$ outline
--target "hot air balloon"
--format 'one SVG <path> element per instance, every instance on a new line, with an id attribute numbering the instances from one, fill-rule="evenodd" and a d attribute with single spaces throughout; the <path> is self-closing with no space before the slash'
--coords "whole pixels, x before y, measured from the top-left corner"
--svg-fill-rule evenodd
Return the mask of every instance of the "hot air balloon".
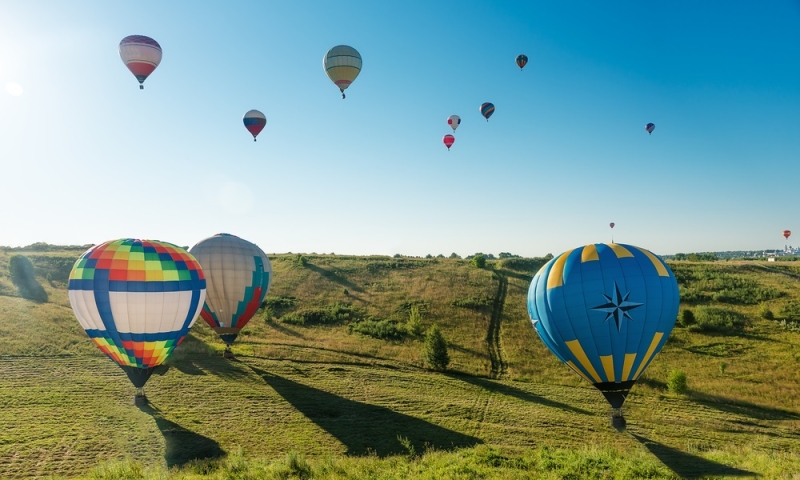
<path id="1" fill-rule="evenodd" d="M 443 138 L 443 142 L 449 151 L 451 146 L 453 145 L 455 141 L 455 137 L 454 136 L 450 134 L 446 134 Z"/>
<path id="2" fill-rule="evenodd" d="M 342 98 L 345 98 L 344 90 L 347 89 L 360 73 L 362 66 L 362 59 L 360 55 L 354 48 L 344 45 L 340 45 L 332 48 L 326 53 L 323 59 L 323 66 L 327 75 L 340 90 L 342 94 Z"/>
<path id="3" fill-rule="evenodd" d="M 613 244 L 613 229 L 615 225 L 614 221 L 613 223 L 612 221 L 609 225 L 612 230 L 612 236 L 611 240 Z"/>
<path id="4" fill-rule="evenodd" d="M 160 45 L 153 39 L 149 37 L 140 35 L 131 35 L 122 39 L 118 48 L 120 57 L 126 66 L 140 83 L 140 89 L 143 89 L 143 83 L 148 77 L 158 66 L 162 58 L 162 50 Z"/>
<path id="5" fill-rule="evenodd" d="M 255 244 L 233 235 L 220 233 L 199 242 L 189 250 L 197 259 L 203 268 L 208 283 L 206 299 L 200 315 L 217 333 L 226 345 L 224 356 L 229 359 L 232 355 L 231 346 L 241 330 L 249 321 L 260 306 L 268 291 L 272 275 L 271 263 L 265 253 Z"/>
<path id="6" fill-rule="evenodd" d="M 243 118 L 243 122 L 245 127 L 252 135 L 255 143 L 257 135 L 264 129 L 267 122 L 265 115 L 261 112 L 257 110 L 251 110 L 246 112 Z"/>
<path id="7" fill-rule="evenodd" d="M 136 389 L 135 401 L 137 405 L 146 402 L 143 387 L 156 367 L 162 364 L 186 335 L 200 313 L 206 294 L 206 281 L 201 266 L 192 255 L 182 248 L 169 243 L 151 240 L 121 239 L 102 243 L 86 251 L 75 263 L 69 277 L 68 288 L 69 301 L 80 324 L 99 349 L 118 364 L 124 370 Z"/>
<path id="8" fill-rule="evenodd" d="M 461 121 L 460 117 L 457 115 L 452 115 L 448 117 L 447 122 L 454 132 L 455 132 L 459 125 L 460 125 Z"/>
<path id="9" fill-rule="evenodd" d="M 789 230 L 785 230 L 783 231 L 783 235 L 787 241 L 791 234 L 791 231 Z"/>
<path id="10" fill-rule="evenodd" d="M 613 409 L 612 424 L 616 427 L 624 427 L 625 423 L 621 408 L 631 388 L 666 342 L 676 321 L 679 304 L 678 284 L 673 273 L 661 259 L 647 250 L 634 246 L 613 243 L 587 245 L 563 253 L 550 261 L 539 270 L 532 280 L 528 295 L 528 310 L 535 329 L 542 341 L 559 359 L 601 391 Z"/>
<path id="11" fill-rule="evenodd" d="M 615 225 L 614 221 L 613 223 L 612 221 L 609 225 L 611 229 L 613 229 Z"/>
<path id="12" fill-rule="evenodd" d="M 648 133 L 650 134 L 654 131 L 655 125 L 652 123 L 648 123 L 645 128 Z"/>
<path id="13" fill-rule="evenodd" d="M 493 104 L 488 102 L 487 103 L 483 103 L 480 107 L 480 112 L 486 119 L 488 123 L 489 118 L 493 115 L 495 108 Z"/>
<path id="14" fill-rule="evenodd" d="M 516 63 L 518 67 L 522 70 L 528 62 L 528 58 L 525 54 L 521 54 L 516 57 Z"/>

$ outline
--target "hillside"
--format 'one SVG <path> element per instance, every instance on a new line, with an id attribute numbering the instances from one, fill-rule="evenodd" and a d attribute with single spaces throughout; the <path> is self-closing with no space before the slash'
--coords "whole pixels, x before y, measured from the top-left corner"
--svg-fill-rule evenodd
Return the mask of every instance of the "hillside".
<path id="1" fill-rule="evenodd" d="M 632 391 L 625 406 L 629 429 L 621 434 L 610 427 L 607 406 L 600 393 L 560 363 L 541 343 L 530 326 L 525 301 L 531 276 L 545 259 L 491 261 L 481 270 L 465 260 L 311 255 L 271 255 L 275 277 L 265 304 L 236 341 L 234 362 L 221 359 L 222 343 L 201 319 L 170 361 L 145 387 L 152 406 L 140 410 L 132 406 L 133 389 L 120 369 L 98 351 L 82 331 L 70 310 L 64 281 L 80 251 L 64 250 L 45 252 L 0 252 L 0 408 L 0 477 L 81 476 L 118 459 L 151 469 L 183 466 L 187 476 L 199 458 L 222 458 L 273 468 L 290 454 L 321 478 L 344 478 L 368 471 L 391 479 L 405 474 L 469 478 L 470 474 L 526 478 L 530 473 L 605 477 L 700 477 L 708 475 L 786 477 L 800 470 L 800 330 L 791 322 L 800 320 L 800 265 L 751 261 L 670 263 L 681 285 L 682 309 L 692 309 L 699 323 L 675 329 L 669 342 Z M 413 305 L 421 312 L 424 328 L 436 322 L 447 340 L 452 361 L 446 374 L 423 369 L 421 337 L 407 334 L 404 327 Z M 31 260 L 48 300 L 39 303 L 22 298 L 7 274 L 10 255 L 22 253 Z M 681 396 L 665 388 L 670 371 L 686 371 L 689 391 Z M 223 468 L 224 459 L 202 468 Z"/>

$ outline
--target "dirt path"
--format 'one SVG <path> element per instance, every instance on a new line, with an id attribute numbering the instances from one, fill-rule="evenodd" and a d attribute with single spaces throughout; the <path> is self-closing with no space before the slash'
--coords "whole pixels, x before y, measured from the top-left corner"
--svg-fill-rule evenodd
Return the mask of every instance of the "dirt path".
<path id="1" fill-rule="evenodd" d="M 501 325 L 503 309 L 507 293 L 508 285 L 508 281 L 506 277 L 499 273 L 495 272 L 494 274 L 499 283 L 497 292 L 494 299 L 490 323 L 486 338 L 491 364 L 491 378 L 498 378 L 505 374 L 507 370 L 507 364 L 504 358 L 501 337 Z"/>

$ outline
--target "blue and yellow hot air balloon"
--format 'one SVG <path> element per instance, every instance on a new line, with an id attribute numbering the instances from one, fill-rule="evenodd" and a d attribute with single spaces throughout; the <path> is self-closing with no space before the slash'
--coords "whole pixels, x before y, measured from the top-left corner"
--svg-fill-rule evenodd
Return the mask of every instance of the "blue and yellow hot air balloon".
<path id="1" fill-rule="evenodd" d="M 528 295 L 528 310 L 536 332 L 544 343 L 559 359 L 601 391 L 614 410 L 612 424 L 624 426 L 621 408 L 631 388 L 666 342 L 675 324 L 679 306 L 678 284 L 673 273 L 661 259 L 649 251 L 635 246 L 611 243 L 589 245 L 564 252 L 551 260 L 539 270 L 532 280 Z"/>
<path id="2" fill-rule="evenodd" d="M 98 348 L 122 368 L 136 388 L 135 403 L 140 404 L 147 400 L 142 389 L 156 367 L 162 364 L 186 335 L 199 315 L 205 300 L 206 282 L 201 266 L 185 249 L 169 243 L 151 240 L 121 239 L 103 243 L 92 248 L 79 257 L 70 274 L 68 286 L 69 301 L 80 324 Z"/>

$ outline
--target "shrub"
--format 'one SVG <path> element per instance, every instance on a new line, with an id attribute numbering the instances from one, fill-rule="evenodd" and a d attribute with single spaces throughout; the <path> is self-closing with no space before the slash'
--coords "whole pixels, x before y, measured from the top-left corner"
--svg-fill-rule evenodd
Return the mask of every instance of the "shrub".
<path id="1" fill-rule="evenodd" d="M 348 333 L 357 333 L 378 339 L 386 340 L 395 339 L 401 339 L 404 335 L 405 329 L 397 324 L 397 322 L 390 320 L 383 320 L 368 319 L 348 324 Z"/>
<path id="2" fill-rule="evenodd" d="M 45 289 L 36 281 L 33 264 L 27 257 L 22 255 L 13 255 L 9 260 L 8 267 L 11 280 L 18 289 L 20 294 L 23 298 L 39 302 L 45 302 L 49 299 Z"/>
<path id="3" fill-rule="evenodd" d="M 493 301 L 492 297 L 473 297 L 469 298 L 457 299 L 451 302 L 451 305 L 457 307 L 470 309 L 475 310 L 480 310 L 488 308 L 492 305 Z"/>
<path id="4" fill-rule="evenodd" d="M 768 306 L 762 304 L 760 308 L 759 314 L 762 319 L 771 320 L 775 319 L 773 311 L 767 307 Z"/>
<path id="5" fill-rule="evenodd" d="M 800 321 L 800 302 L 797 301 L 793 301 L 783 306 L 779 312 L 779 318 L 786 321 L 791 322 L 795 322 Z"/>
<path id="6" fill-rule="evenodd" d="M 687 376 L 683 371 L 679 370 L 674 370 L 670 372 L 667 384 L 668 390 L 673 393 L 678 394 L 683 394 L 686 392 L 687 384 Z"/>
<path id="7" fill-rule="evenodd" d="M 486 256 L 483 254 L 479 253 L 472 257 L 471 261 L 472 265 L 473 265 L 478 268 L 484 268 L 486 265 Z"/>
<path id="8" fill-rule="evenodd" d="M 361 315 L 360 311 L 356 309 L 347 303 L 335 303 L 327 307 L 302 309 L 295 312 L 288 313 L 280 318 L 281 322 L 297 325 L 330 324 L 342 323 L 352 320 L 357 320 Z"/>
<path id="9" fill-rule="evenodd" d="M 450 360 L 446 341 L 436 325 L 434 323 L 427 332 L 424 347 L 423 357 L 427 367 L 433 370 L 440 371 L 444 371 L 449 364 Z"/>
<path id="10" fill-rule="evenodd" d="M 678 320 L 679 325 L 682 327 L 688 327 L 695 324 L 696 320 L 693 311 L 690 309 L 683 309 L 680 313 Z"/>
<path id="11" fill-rule="evenodd" d="M 688 328 L 692 331 L 707 333 L 713 332 L 734 335 L 743 333 L 748 322 L 745 316 L 735 311 L 716 307 L 698 306 L 695 315 L 696 323 Z"/>

